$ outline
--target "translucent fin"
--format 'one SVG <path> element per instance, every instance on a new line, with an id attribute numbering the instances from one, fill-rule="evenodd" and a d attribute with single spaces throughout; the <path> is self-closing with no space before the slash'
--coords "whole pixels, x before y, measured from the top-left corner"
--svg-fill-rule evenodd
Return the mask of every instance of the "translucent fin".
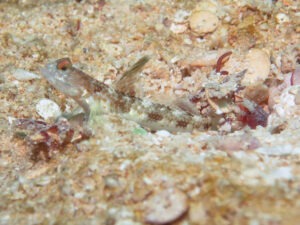
<path id="1" fill-rule="evenodd" d="M 114 88 L 118 91 L 128 95 L 131 96 L 135 96 L 137 91 L 135 86 L 141 77 L 139 76 L 137 76 L 139 71 L 141 71 L 141 70 L 145 64 L 149 61 L 150 58 L 147 56 L 145 56 L 140 59 L 128 70 L 113 84 Z"/>

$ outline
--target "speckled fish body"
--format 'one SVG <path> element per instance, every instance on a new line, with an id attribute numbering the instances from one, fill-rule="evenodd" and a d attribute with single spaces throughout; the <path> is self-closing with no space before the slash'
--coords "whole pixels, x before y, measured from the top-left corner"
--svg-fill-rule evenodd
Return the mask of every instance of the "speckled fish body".
<path id="1" fill-rule="evenodd" d="M 161 130 L 167 130 L 171 132 L 182 132 L 191 131 L 195 129 L 200 130 L 208 129 L 210 122 L 208 118 L 197 115 L 193 115 L 180 109 L 176 109 L 160 104 L 154 103 L 147 99 L 143 99 L 128 95 L 118 91 L 95 79 L 72 66 L 71 62 L 67 57 L 48 64 L 41 70 L 42 75 L 57 89 L 75 100 L 84 110 L 87 118 L 90 116 L 91 110 L 94 111 L 96 107 L 101 113 L 113 113 L 118 114 L 122 117 L 129 120 L 135 121 L 143 127 L 152 131 Z"/>

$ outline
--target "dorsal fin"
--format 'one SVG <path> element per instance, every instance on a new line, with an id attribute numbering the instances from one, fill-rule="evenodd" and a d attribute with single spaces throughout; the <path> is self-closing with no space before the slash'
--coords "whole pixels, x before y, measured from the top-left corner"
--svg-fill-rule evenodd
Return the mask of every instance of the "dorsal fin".
<path id="1" fill-rule="evenodd" d="M 130 68 L 117 80 L 115 81 L 113 85 L 116 90 L 130 96 L 135 96 L 135 95 L 137 91 L 135 86 L 141 77 L 137 75 L 139 74 L 138 73 L 149 60 L 150 58 L 147 56 L 145 56 L 140 59 Z"/>

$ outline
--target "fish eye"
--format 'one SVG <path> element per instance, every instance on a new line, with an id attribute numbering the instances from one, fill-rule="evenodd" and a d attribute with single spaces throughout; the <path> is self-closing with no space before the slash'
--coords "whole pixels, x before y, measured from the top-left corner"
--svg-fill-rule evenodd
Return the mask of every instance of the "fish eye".
<path id="1" fill-rule="evenodd" d="M 63 58 L 58 60 L 57 61 L 57 68 L 58 70 L 62 70 L 64 71 L 72 67 L 72 64 L 69 58 Z"/>

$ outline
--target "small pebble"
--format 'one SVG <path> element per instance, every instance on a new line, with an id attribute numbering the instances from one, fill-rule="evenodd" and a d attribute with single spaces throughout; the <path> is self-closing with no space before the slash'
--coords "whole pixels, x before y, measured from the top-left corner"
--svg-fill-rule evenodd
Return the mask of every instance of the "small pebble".
<path id="1" fill-rule="evenodd" d="M 188 11 L 180 10 L 179 10 L 175 13 L 174 18 L 174 22 L 177 23 L 184 23 L 190 14 Z"/>
<path id="2" fill-rule="evenodd" d="M 145 221 L 148 223 L 161 225 L 159 224 L 168 224 L 176 220 L 182 216 L 186 212 L 188 208 L 187 199 L 186 195 L 182 192 L 178 190 L 173 188 L 169 188 L 153 195 L 145 203 Z"/>
<path id="3" fill-rule="evenodd" d="M 36 108 L 36 110 L 39 115 L 44 119 L 55 118 L 61 115 L 61 111 L 58 105 L 53 101 L 49 99 L 42 99 L 37 103 Z"/>
<path id="4" fill-rule="evenodd" d="M 22 80 L 26 81 L 27 80 L 38 79 L 41 77 L 34 73 L 31 73 L 31 72 L 21 69 L 17 69 L 13 71 L 12 75 L 18 80 Z"/>
<path id="5" fill-rule="evenodd" d="M 86 177 L 84 178 L 83 178 L 81 182 L 82 182 L 83 189 L 86 191 L 93 191 L 95 189 L 96 185 L 95 180 L 90 177 Z"/>
<path id="6" fill-rule="evenodd" d="M 171 133 L 165 130 L 159 130 L 155 133 L 159 136 L 162 137 L 167 137 L 171 136 Z"/>
<path id="7" fill-rule="evenodd" d="M 214 14 L 208 11 L 203 11 L 205 10 L 201 11 L 197 11 L 193 12 L 189 19 L 189 21 L 190 27 L 192 31 L 199 35 L 204 35 L 204 34 L 212 32 L 216 30 L 219 21 L 217 16 Z"/>
<path id="8" fill-rule="evenodd" d="M 184 24 L 178 24 L 172 23 L 170 27 L 170 29 L 173 33 L 178 34 L 183 33 L 187 30 L 187 26 Z"/>
<path id="9" fill-rule="evenodd" d="M 290 21 L 289 17 L 285 14 L 283 13 L 278 13 L 276 16 L 277 23 L 280 24 L 285 23 Z"/>
<path id="10" fill-rule="evenodd" d="M 118 177 L 114 175 L 108 175 L 104 177 L 104 179 L 105 187 L 112 188 L 116 188 L 120 186 L 120 183 Z"/>

